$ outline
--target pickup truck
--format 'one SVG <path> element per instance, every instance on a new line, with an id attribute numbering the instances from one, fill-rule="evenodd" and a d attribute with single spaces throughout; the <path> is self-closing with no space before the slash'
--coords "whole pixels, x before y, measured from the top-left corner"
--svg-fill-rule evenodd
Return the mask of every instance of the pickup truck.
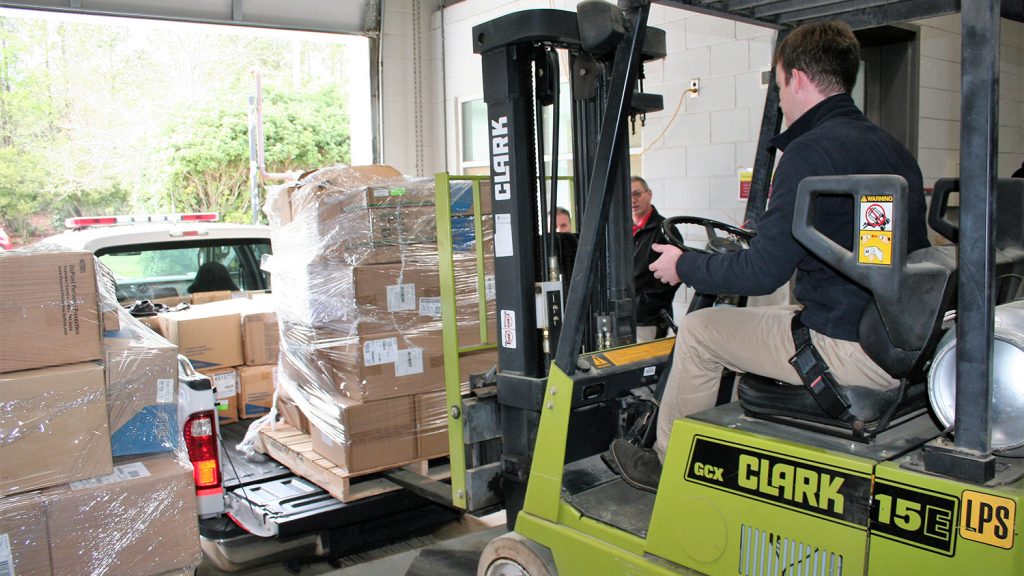
<path id="1" fill-rule="evenodd" d="M 403 489 L 344 503 L 262 454 L 245 454 L 237 448 L 251 423 L 246 421 L 220 426 L 214 412 L 215 393 L 209 379 L 195 373 L 187 359 L 180 358 L 178 418 L 185 446 L 196 473 L 201 543 L 206 563 L 228 573 L 279 561 L 292 565 L 315 560 L 327 560 L 426 532 L 457 517 L 453 511 Z M 41 241 L 45 244 L 92 252 L 113 272 L 118 300 L 126 307 L 143 300 L 159 301 L 187 295 L 201 266 L 210 261 L 222 264 L 239 290 L 270 290 L 270 275 L 259 267 L 262 258 L 272 252 L 268 226 L 218 223 L 214 214 L 188 214 L 163 216 L 125 216 L 73 218 L 66 220 L 67 231 Z"/>

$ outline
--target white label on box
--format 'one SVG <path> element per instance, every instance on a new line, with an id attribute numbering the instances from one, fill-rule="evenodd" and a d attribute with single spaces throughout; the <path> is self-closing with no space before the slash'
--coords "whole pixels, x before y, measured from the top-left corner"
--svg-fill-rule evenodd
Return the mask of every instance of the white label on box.
<path id="1" fill-rule="evenodd" d="M 517 348 L 516 339 L 515 311 L 511 310 L 501 310 L 501 343 L 503 347 L 513 349 Z"/>
<path id="2" fill-rule="evenodd" d="M 492 273 L 491 275 L 485 275 L 485 299 L 488 301 L 495 299 L 495 277 Z"/>
<path id="3" fill-rule="evenodd" d="M 511 214 L 495 214 L 495 257 L 509 257 L 514 255 L 514 250 L 512 236 Z"/>
<path id="4" fill-rule="evenodd" d="M 72 490 L 79 490 L 99 486 L 123 482 L 131 480 L 150 476 L 150 473 L 143 463 L 139 462 L 134 462 L 115 466 L 112 473 L 108 475 L 90 478 L 71 482 L 70 486 Z"/>
<path id="5" fill-rule="evenodd" d="M 322 431 L 319 431 L 322 442 L 328 446 L 333 446 L 334 444 L 329 435 Z"/>
<path id="6" fill-rule="evenodd" d="M 156 403 L 175 403 L 174 392 L 174 379 L 157 379 L 157 386 Z"/>
<path id="7" fill-rule="evenodd" d="M 441 315 L 441 297 L 424 297 L 419 299 L 419 315 L 423 316 L 440 317 Z"/>
<path id="8" fill-rule="evenodd" d="M 656 373 L 656 367 L 654 366 L 649 366 L 644 368 L 643 373 L 643 377 L 652 376 Z"/>
<path id="9" fill-rule="evenodd" d="M 395 285 L 390 285 L 386 287 L 387 293 L 387 301 L 388 311 L 392 312 L 401 311 L 412 311 L 416 310 L 416 289 L 415 284 L 399 284 Z"/>
<path id="10" fill-rule="evenodd" d="M 377 187 L 379 188 L 373 188 L 372 191 L 373 197 L 377 198 L 382 197 L 389 197 L 389 191 L 387 188 L 383 188 Z"/>
<path id="11" fill-rule="evenodd" d="M 13 559 L 12 550 L 9 537 L 7 533 L 0 533 L 0 576 L 14 576 L 13 567 Z"/>
<path id="12" fill-rule="evenodd" d="M 214 385 L 217 391 L 216 398 L 220 399 L 229 398 L 237 394 L 237 386 L 236 373 L 233 371 L 212 375 Z"/>
<path id="13" fill-rule="evenodd" d="M 363 358 L 365 366 L 371 366 L 385 364 L 392 364 L 396 361 L 398 346 L 396 337 L 381 339 L 364 342 L 363 349 Z"/>
<path id="14" fill-rule="evenodd" d="M 399 377 L 423 373 L 423 356 L 421 348 L 411 348 L 398 351 L 398 356 L 395 363 L 395 368 L 396 376 Z"/>

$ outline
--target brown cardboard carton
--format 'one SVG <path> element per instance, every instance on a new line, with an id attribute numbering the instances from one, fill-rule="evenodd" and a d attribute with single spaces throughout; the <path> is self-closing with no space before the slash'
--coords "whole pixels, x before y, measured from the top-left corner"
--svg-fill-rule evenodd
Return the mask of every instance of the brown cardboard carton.
<path id="1" fill-rule="evenodd" d="M 417 451 L 419 458 L 429 459 L 449 455 L 449 444 L 446 397 L 445 391 L 415 395 L 417 436 Z"/>
<path id="2" fill-rule="evenodd" d="M 274 364 L 278 362 L 280 333 L 276 311 L 272 310 L 273 302 L 269 297 L 250 301 L 257 304 L 257 308 L 241 311 L 243 345 L 245 364 L 251 366 Z M 257 309 L 265 307 L 270 309 Z"/>
<path id="3" fill-rule="evenodd" d="M 112 460 L 103 368 L 95 362 L 77 364 L 11 373 L 0 375 L 0 439 L 0 496 L 31 490 L 107 473 L 111 470 Z"/>
<path id="4" fill-rule="evenodd" d="M 264 365 L 262 366 L 242 366 L 237 369 L 239 382 L 238 409 L 240 419 L 256 418 L 269 412 L 272 405 L 275 383 L 275 375 L 276 365 Z"/>
<path id="5" fill-rule="evenodd" d="M 110 475 L 90 479 L 45 491 L 54 576 L 98 574 L 158 574 L 199 563 L 201 557 L 193 476 L 190 466 L 178 462 L 172 454 L 126 462 L 118 465 Z"/>
<path id="6" fill-rule="evenodd" d="M 350 335 L 307 327 L 290 329 L 293 339 L 302 331 L 301 338 L 312 338 L 291 348 L 291 362 L 300 364 L 307 373 L 323 374 L 325 380 L 335 385 L 344 396 L 363 402 L 368 402 L 443 389 L 443 362 L 440 330 L 395 332 Z"/>
<path id="7" fill-rule="evenodd" d="M 0 252 L 0 365 L 0 373 L 28 370 L 48 366 L 68 364 L 99 359 L 101 355 L 100 338 L 101 331 L 94 257 L 90 252 L 42 252 L 16 250 Z"/>
<path id="8" fill-rule="evenodd" d="M 223 291 L 197 292 L 191 294 L 191 300 L 193 305 L 199 305 L 214 302 L 235 299 L 235 298 L 248 299 L 247 293 L 243 291 L 235 291 L 225 290 Z"/>
<path id="9" fill-rule="evenodd" d="M 0 535 L 7 535 L 9 552 L 5 555 L 0 545 L 0 574 L 23 575 L 47 575 L 51 573 L 51 562 L 47 529 L 45 501 L 38 492 L 0 499 Z"/>
<path id="10" fill-rule="evenodd" d="M 279 390 L 277 402 L 277 408 L 279 413 L 286 423 L 292 426 L 303 433 L 310 434 L 309 420 L 294 401 Z"/>
<path id="11" fill-rule="evenodd" d="M 210 378 L 215 390 L 215 403 L 219 421 L 221 425 L 237 422 L 239 418 L 238 399 L 239 384 L 238 379 L 238 371 L 234 368 L 201 369 L 200 373 Z"/>
<path id="12" fill-rule="evenodd" d="M 173 450 L 179 445 L 177 419 L 177 346 L 131 322 L 126 320 L 123 331 L 105 333 L 103 341 L 105 356 L 104 364 L 107 386 L 107 398 L 113 453 L 115 457 Z"/>
<path id="13" fill-rule="evenodd" d="M 386 468 L 416 460 L 415 401 L 410 395 L 381 401 L 362 403 L 344 398 L 338 399 L 339 419 L 332 425 L 333 431 L 326 431 L 315 422 L 311 421 L 312 446 L 315 451 L 351 474 Z"/>
<path id="14" fill-rule="evenodd" d="M 221 367 L 242 365 L 244 361 L 242 342 L 240 313 L 217 306 L 220 302 L 200 306 L 194 306 L 187 310 L 159 315 L 163 336 L 179 347 L 179 353 L 187 357 L 198 370 Z"/>

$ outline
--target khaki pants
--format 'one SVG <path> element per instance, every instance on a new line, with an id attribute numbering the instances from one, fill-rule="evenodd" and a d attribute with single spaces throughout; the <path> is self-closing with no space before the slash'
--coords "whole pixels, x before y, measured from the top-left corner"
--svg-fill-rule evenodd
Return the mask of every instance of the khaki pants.
<path id="1" fill-rule="evenodd" d="M 752 373 L 796 385 L 802 385 L 795 370 L 787 361 L 795 352 L 791 331 L 791 320 L 798 306 L 767 306 L 746 308 L 710 308 L 697 311 L 683 317 L 677 337 L 671 370 L 659 411 L 656 450 L 663 461 L 674 421 L 696 412 L 715 406 L 723 367 L 739 373 Z M 865 354 L 858 343 L 833 339 L 811 331 L 811 339 L 837 381 L 843 384 L 882 389 L 894 388 L 899 384 Z"/>

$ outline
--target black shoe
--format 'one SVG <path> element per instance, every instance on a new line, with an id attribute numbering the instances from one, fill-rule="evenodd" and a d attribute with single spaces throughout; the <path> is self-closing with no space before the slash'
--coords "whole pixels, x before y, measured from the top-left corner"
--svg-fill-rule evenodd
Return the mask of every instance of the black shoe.
<path id="1" fill-rule="evenodd" d="M 615 464 L 620 471 L 621 476 L 626 483 L 635 488 L 656 493 L 662 470 L 661 460 L 653 450 L 640 448 L 622 439 L 615 439 L 611 445 L 610 451 Z"/>
<path id="2" fill-rule="evenodd" d="M 606 451 L 600 454 L 600 458 L 613 473 L 617 475 L 621 475 L 621 471 L 615 462 L 610 448 Z"/>

